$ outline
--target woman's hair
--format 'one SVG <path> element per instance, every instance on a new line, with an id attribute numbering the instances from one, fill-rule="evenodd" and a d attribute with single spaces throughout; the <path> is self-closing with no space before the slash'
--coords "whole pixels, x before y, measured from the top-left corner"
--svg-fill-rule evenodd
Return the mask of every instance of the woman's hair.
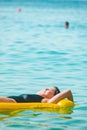
<path id="1" fill-rule="evenodd" d="M 59 94 L 57 93 L 61 93 L 60 92 L 59 88 L 55 86 L 54 88 L 56 89 L 54 95 Z"/>

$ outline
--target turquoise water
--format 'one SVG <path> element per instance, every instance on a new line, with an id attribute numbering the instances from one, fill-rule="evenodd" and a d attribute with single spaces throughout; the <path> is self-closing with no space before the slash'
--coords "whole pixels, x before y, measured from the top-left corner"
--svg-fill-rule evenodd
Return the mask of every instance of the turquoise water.
<path id="1" fill-rule="evenodd" d="M 60 90 L 71 89 L 73 93 L 74 99 L 76 104 L 78 104 L 73 110 L 72 114 L 60 114 L 53 112 L 44 112 L 26 111 L 18 113 L 18 115 L 11 116 L 0 114 L 0 130 L 19 130 L 19 129 L 23 130 L 27 130 L 31 129 L 34 130 L 38 129 L 47 130 L 69 130 L 73 129 L 78 130 L 87 130 L 87 98 L 86 94 L 87 88 L 87 2 L 78 0 L 79 1 L 64 1 L 60 2 L 57 0 L 52 1 L 52 0 L 47 1 L 45 0 L 43 2 L 39 0 L 35 1 L 33 0 L 29 2 L 23 2 L 25 1 L 19 2 L 15 1 L 11 2 L 5 1 L 7 2 L 0 2 L 0 84 L 1 88 L 0 91 L 0 95 L 6 96 L 13 95 L 18 95 L 24 93 L 34 93 L 43 88 L 55 86 L 59 86 Z M 70 26 L 68 29 L 64 29 L 64 22 L 69 20 Z M 21 8 L 21 13 L 16 9 Z"/>

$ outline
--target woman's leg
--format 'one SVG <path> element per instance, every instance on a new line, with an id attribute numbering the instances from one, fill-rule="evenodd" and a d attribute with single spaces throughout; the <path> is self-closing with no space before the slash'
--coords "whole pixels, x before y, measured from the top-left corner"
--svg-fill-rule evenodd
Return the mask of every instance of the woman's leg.
<path id="1" fill-rule="evenodd" d="M 16 101 L 14 99 L 5 97 L 4 96 L 0 96 L 0 102 L 12 102 L 16 103 Z"/>

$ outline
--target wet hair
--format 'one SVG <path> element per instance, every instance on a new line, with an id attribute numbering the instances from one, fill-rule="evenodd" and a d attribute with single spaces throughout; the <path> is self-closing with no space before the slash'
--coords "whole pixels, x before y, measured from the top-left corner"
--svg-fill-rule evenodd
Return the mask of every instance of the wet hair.
<path id="1" fill-rule="evenodd" d="M 67 25 L 69 25 L 69 22 L 67 21 L 64 23 Z"/>
<path id="2" fill-rule="evenodd" d="M 59 94 L 57 93 L 61 93 L 60 92 L 59 88 L 55 86 L 54 88 L 56 89 L 54 95 Z"/>

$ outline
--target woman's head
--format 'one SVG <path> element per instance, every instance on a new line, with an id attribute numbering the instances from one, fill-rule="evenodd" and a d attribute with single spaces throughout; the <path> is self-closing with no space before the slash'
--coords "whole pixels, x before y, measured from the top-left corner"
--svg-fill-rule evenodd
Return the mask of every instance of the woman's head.
<path id="1" fill-rule="evenodd" d="M 61 92 L 60 91 L 58 88 L 59 87 L 53 87 L 51 88 L 47 88 L 42 90 L 37 93 L 39 95 L 44 97 L 45 98 L 49 98 L 49 99 L 53 97 L 55 95 Z"/>

